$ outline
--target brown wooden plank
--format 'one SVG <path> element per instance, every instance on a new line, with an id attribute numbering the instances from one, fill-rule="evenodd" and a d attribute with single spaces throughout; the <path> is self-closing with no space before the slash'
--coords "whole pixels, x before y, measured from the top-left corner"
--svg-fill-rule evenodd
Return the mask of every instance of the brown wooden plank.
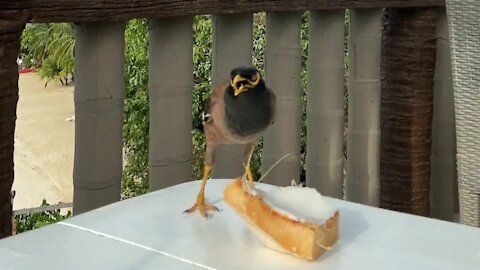
<path id="1" fill-rule="evenodd" d="M 323 0 L 198 0 L 194 1 L 184 0 L 60 0 L 21 0 L 17 1 L 5 0 L 0 0 L 0 13 L 22 9 L 27 10 L 30 20 L 37 22 L 74 22 L 111 21 L 126 20 L 136 18 L 146 18 L 179 16 L 205 14 L 228 14 L 267 11 L 325 10 L 330 9 L 359 8 L 398 7 L 445 6 L 444 0 Z"/>
<path id="2" fill-rule="evenodd" d="M 12 204 L 11 189 L 14 178 L 14 135 L 16 119 L 16 112 L 18 97 L 18 67 L 16 63 L 16 59 L 20 49 L 20 37 L 25 25 L 25 17 L 20 13 L 12 16 L 0 16 L 0 239 L 12 235 Z"/>

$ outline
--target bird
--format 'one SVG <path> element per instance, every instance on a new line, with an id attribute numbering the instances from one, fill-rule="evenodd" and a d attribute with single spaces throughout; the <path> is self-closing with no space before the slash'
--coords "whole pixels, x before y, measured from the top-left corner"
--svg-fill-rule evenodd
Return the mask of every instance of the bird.
<path id="1" fill-rule="evenodd" d="M 214 165 L 216 146 L 223 144 L 240 144 L 245 146 L 243 156 L 243 164 L 249 187 L 254 187 L 254 181 L 250 166 L 251 158 L 258 141 L 269 126 L 275 122 L 276 108 L 276 97 L 274 93 L 266 84 L 259 70 L 251 66 L 239 66 L 232 69 L 230 73 L 230 78 L 213 89 L 206 101 L 202 115 L 202 127 L 205 135 L 206 145 L 204 156 L 204 170 L 200 188 L 194 205 L 183 212 L 190 213 L 197 211 L 206 219 L 209 211 L 220 211 L 216 206 L 207 204 L 205 200 L 205 188 L 211 171 Z"/>

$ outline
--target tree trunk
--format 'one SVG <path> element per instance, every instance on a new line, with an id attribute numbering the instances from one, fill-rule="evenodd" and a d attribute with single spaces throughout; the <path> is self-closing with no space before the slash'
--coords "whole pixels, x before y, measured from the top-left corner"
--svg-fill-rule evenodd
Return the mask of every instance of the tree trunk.
<path id="1" fill-rule="evenodd" d="M 12 235 L 12 216 L 11 189 L 14 178 L 14 165 L 13 156 L 14 144 L 14 135 L 16 116 L 16 110 L 18 98 L 18 69 L 16 61 L 20 48 L 20 40 L 21 34 L 25 25 L 25 17 L 15 14 L 5 15 L 0 12 L 0 239 Z"/>
<path id="2" fill-rule="evenodd" d="M 432 8 L 404 8 L 400 9 L 386 9 L 384 16 L 384 29 L 382 43 L 382 79 L 380 172 L 381 182 L 380 207 L 420 215 L 429 216 L 429 192 L 431 133 L 433 105 L 433 92 L 436 51 L 435 27 L 437 11 Z"/>

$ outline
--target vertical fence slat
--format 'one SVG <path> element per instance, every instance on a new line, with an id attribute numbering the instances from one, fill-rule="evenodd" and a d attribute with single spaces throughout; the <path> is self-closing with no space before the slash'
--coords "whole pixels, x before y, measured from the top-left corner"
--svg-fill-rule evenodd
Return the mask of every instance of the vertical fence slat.
<path id="1" fill-rule="evenodd" d="M 344 49 L 345 10 L 317 12 L 310 12 L 308 59 L 307 67 L 308 72 L 307 125 L 307 152 L 306 169 L 307 185 L 316 188 L 324 195 L 339 198 L 343 198 L 343 184 L 344 104 L 344 80 Z"/>
<path id="2" fill-rule="evenodd" d="M 252 61 L 253 23 L 253 14 L 233 14 L 231 15 L 219 15 L 213 17 L 213 29 L 212 48 L 213 52 L 212 63 L 212 88 L 229 79 L 231 69 L 237 66 L 244 65 L 251 65 Z M 216 150 L 212 178 L 232 178 L 241 176 L 244 171 L 242 164 L 243 160 L 244 146 L 236 145 L 219 145 Z"/>
<path id="3" fill-rule="evenodd" d="M 156 190 L 190 180 L 192 167 L 192 142 L 191 133 L 192 127 L 191 120 L 193 79 L 192 25 L 193 17 L 176 17 L 151 20 L 149 26 L 149 102 L 150 106 L 149 147 L 149 190 Z"/>
<path id="4" fill-rule="evenodd" d="M 379 154 L 380 134 L 379 130 L 380 114 L 380 70 L 381 36 L 382 23 L 381 19 L 382 9 L 371 9 L 365 10 L 355 9 L 350 11 L 349 65 L 349 82 L 348 93 L 349 99 L 347 141 L 347 165 L 346 196 L 347 200 L 374 206 L 379 205 Z"/>
<path id="5" fill-rule="evenodd" d="M 74 170 L 73 174 L 74 186 L 74 214 L 78 214 L 119 200 L 122 172 L 122 152 L 123 138 L 122 134 L 123 118 L 123 109 L 125 89 L 124 74 L 124 23 L 95 23 L 80 24 L 76 28 L 76 79 L 75 91 L 74 95 L 76 120 L 75 125 L 76 134 L 75 141 Z"/>
<path id="6" fill-rule="evenodd" d="M 1 18 L 0 21 L 0 239 L 12 235 L 12 213 L 11 190 L 14 179 L 14 136 L 18 95 L 18 78 L 19 80 L 18 67 L 16 61 L 20 48 L 20 37 L 26 21 L 25 16 L 19 16 L 19 14 L 14 14 L 10 17 L 0 13 Z"/>
<path id="7" fill-rule="evenodd" d="M 450 57 L 450 48 L 448 36 L 448 28 L 445 8 L 439 8 L 437 22 L 437 51 L 435 77 L 434 96 L 432 131 L 432 139 L 430 197 L 431 201 L 431 213 L 432 217 L 450 221 L 453 221 L 456 213 L 458 213 L 458 187 L 456 184 L 456 160 L 455 125 L 451 62 Z"/>
<path id="8" fill-rule="evenodd" d="M 275 12 L 267 14 L 266 44 L 265 53 L 265 63 L 266 83 L 275 92 L 277 99 L 276 122 L 265 132 L 262 162 L 263 173 L 286 154 L 293 154 L 285 159 L 266 176 L 264 182 L 284 186 L 289 184 L 294 178 L 298 183 L 300 175 L 300 147 L 301 109 L 301 87 L 300 83 L 301 75 L 301 62 L 300 33 L 302 12 Z"/>

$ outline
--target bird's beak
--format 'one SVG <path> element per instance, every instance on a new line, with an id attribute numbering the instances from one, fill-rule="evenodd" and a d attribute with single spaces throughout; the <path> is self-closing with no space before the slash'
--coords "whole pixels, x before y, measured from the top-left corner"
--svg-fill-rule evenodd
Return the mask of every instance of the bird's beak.
<path id="1" fill-rule="evenodd" d="M 238 88 L 235 88 L 234 92 L 234 96 L 237 96 L 242 93 L 248 90 L 248 88 L 243 85 Z"/>
<path id="2" fill-rule="evenodd" d="M 250 88 L 245 85 L 241 85 L 240 87 L 237 87 L 237 83 L 242 81 L 246 81 L 247 80 L 243 77 L 239 75 L 236 75 L 232 81 L 231 80 L 231 85 L 234 90 L 234 96 L 237 96 L 242 93 L 248 90 Z"/>

